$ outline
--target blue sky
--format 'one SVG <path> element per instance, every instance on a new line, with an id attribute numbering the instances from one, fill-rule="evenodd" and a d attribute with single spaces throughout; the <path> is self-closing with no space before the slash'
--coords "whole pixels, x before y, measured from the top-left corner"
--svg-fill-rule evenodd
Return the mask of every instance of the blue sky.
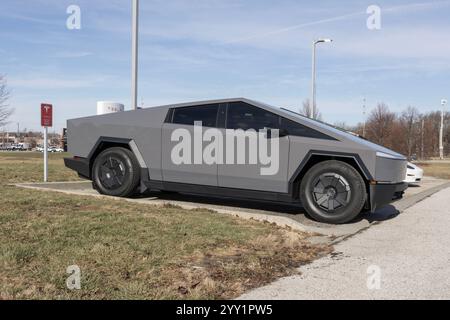
<path id="1" fill-rule="evenodd" d="M 311 42 L 318 37 L 333 37 L 334 43 L 321 45 L 318 49 L 317 104 L 326 121 L 354 124 L 362 120 L 362 100 L 365 96 L 369 109 L 381 101 L 386 102 L 393 111 L 400 111 L 410 104 L 424 111 L 437 110 L 441 98 L 450 98 L 450 1 L 409 0 L 405 1 L 303 1 L 285 0 L 275 1 L 253 0 L 141 0 L 139 101 L 149 106 L 188 101 L 241 96 L 296 110 L 310 93 L 311 63 Z M 56 130 L 63 128 L 66 119 L 95 114 L 97 100 L 115 100 L 130 105 L 131 0 L 2 0 L 0 6 L 0 74 L 6 74 L 13 94 L 10 103 L 16 110 L 8 129 L 15 130 L 18 120 L 22 128 L 39 129 L 39 106 L 41 102 L 54 103 Z M 369 30 L 366 25 L 368 5 L 379 5 L 382 10 L 382 30 Z M 68 30 L 66 8 L 73 3 L 81 8 L 81 30 Z"/>

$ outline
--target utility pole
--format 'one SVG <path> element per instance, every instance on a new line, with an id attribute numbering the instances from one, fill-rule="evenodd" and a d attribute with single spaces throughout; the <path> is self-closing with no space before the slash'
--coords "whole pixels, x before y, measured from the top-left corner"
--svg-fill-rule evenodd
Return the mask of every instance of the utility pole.
<path id="1" fill-rule="evenodd" d="M 138 97 L 138 45 L 139 23 L 139 0 L 132 0 L 132 85 L 131 83 L 132 91 L 132 97 L 131 101 L 132 107 L 135 111 L 138 107 L 137 101 Z"/>
<path id="2" fill-rule="evenodd" d="M 444 118 L 444 107 L 446 106 L 447 102 L 447 100 L 446 99 L 442 99 L 441 102 L 442 109 L 441 110 L 441 120 L 439 137 L 439 141 L 440 159 L 443 160 L 444 158 L 444 153 L 443 140 L 443 136 Z"/>

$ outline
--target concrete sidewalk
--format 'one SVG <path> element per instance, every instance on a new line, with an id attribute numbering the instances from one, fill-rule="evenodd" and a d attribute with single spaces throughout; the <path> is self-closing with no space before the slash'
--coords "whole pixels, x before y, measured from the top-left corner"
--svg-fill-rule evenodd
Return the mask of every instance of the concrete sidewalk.
<path id="1" fill-rule="evenodd" d="M 244 295 L 239 299 L 404 299 L 450 299 L 450 188 L 447 188 L 414 205 L 395 218 L 378 224 L 336 245 L 334 253 L 301 268 L 301 275 L 283 278 L 267 286 L 252 291 Z M 368 280 L 374 280 L 374 272 L 380 271 L 380 289 L 368 289 Z"/>

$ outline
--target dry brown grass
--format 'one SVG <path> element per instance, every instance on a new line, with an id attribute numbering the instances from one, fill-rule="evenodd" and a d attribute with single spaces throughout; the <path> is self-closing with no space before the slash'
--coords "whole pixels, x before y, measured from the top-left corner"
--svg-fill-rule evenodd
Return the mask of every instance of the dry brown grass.
<path id="1" fill-rule="evenodd" d="M 7 185 L 11 182 L 41 181 L 41 154 L 0 154 L 0 299 L 213 299 L 234 298 L 251 288 L 263 285 L 279 277 L 295 273 L 298 266 L 309 262 L 330 251 L 329 247 L 309 244 L 308 239 L 310 235 L 276 227 L 272 224 L 247 221 L 205 210 L 184 210 L 175 206 L 154 207 L 126 202 L 21 189 Z M 61 155 L 52 155 L 50 180 L 77 180 L 77 176 L 63 167 Z M 82 290 L 69 291 L 66 287 L 66 267 L 74 264 L 80 266 L 82 274 Z"/>
<path id="2" fill-rule="evenodd" d="M 424 169 L 424 175 L 444 179 L 450 179 L 450 161 L 443 162 L 437 161 L 432 161 L 428 162 L 424 162 L 418 163 L 416 164 L 423 169 Z"/>

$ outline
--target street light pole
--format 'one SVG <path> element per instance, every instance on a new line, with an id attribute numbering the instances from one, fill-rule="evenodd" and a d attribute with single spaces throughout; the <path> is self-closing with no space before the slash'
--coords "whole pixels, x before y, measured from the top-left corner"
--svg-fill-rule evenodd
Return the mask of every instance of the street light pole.
<path id="1" fill-rule="evenodd" d="M 441 120 L 439 137 L 439 141 L 440 159 L 443 160 L 444 158 L 444 153 L 443 140 L 443 136 L 444 118 L 444 107 L 446 106 L 447 102 L 447 100 L 443 99 L 441 101 L 442 110 L 441 108 Z"/>
<path id="2" fill-rule="evenodd" d="M 139 0 L 132 0 L 132 86 L 131 84 L 132 90 L 132 102 L 131 100 L 132 107 L 135 111 L 137 108 L 138 86 L 138 45 L 139 23 Z"/>
<path id="3" fill-rule="evenodd" d="M 314 43 L 313 41 L 312 60 L 312 77 L 311 92 L 310 107 L 311 113 L 312 111 L 311 118 L 315 119 L 315 101 L 316 91 L 315 84 L 316 64 L 316 47 L 317 41 L 315 41 Z"/>
<path id="4" fill-rule="evenodd" d="M 315 119 L 316 107 L 316 83 L 315 85 L 316 77 L 316 45 L 319 43 L 332 42 L 332 40 L 330 39 L 319 39 L 314 41 L 313 40 L 312 51 L 312 75 L 311 96 L 311 104 L 310 108 L 312 112 L 311 118 Z"/>

